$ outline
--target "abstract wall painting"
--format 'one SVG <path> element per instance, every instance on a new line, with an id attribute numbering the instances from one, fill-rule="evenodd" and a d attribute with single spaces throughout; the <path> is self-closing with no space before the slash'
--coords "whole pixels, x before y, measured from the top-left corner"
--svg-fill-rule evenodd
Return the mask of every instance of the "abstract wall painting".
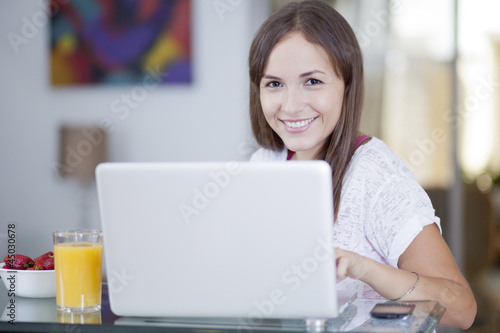
<path id="1" fill-rule="evenodd" d="M 153 83 L 170 84 L 186 84 L 192 81 L 190 0 L 76 0 L 66 1 L 50 5 L 52 11 L 50 36 L 51 48 L 51 83 L 55 86 L 71 86 L 100 84 L 104 85 Z"/>

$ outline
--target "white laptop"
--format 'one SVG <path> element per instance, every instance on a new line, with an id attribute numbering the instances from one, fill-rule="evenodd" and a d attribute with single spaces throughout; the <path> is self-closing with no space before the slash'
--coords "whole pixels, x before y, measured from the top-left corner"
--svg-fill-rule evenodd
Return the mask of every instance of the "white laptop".
<path id="1" fill-rule="evenodd" d="M 355 297 L 355 293 L 336 291 L 335 257 L 332 241 L 333 217 L 331 169 L 327 163 L 319 161 L 296 161 L 285 163 L 216 162 L 162 163 L 105 163 L 98 166 L 96 175 L 104 241 L 104 252 L 111 310 L 118 316 L 184 318 L 236 318 L 241 322 L 252 322 L 275 318 L 288 319 L 335 318 Z"/>

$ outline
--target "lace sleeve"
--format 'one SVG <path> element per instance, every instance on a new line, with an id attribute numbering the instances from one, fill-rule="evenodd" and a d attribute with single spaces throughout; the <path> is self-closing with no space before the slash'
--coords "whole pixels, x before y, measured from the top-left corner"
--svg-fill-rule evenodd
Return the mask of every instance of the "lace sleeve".
<path id="1" fill-rule="evenodd" d="M 403 175 L 395 175 L 388 179 L 378 195 L 374 205 L 369 223 L 365 226 L 367 230 L 367 238 L 371 242 L 373 247 L 387 260 L 390 265 L 397 267 L 398 258 L 407 248 L 425 226 L 436 223 L 440 229 L 439 218 L 435 216 L 435 212 L 428 196 L 414 178 Z"/>

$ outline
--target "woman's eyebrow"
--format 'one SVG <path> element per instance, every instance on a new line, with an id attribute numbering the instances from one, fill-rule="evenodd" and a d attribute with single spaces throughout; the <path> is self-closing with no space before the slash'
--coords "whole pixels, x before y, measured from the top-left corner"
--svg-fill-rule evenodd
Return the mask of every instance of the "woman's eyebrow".
<path id="1" fill-rule="evenodd" d="M 269 79 L 276 80 L 280 80 L 280 78 L 278 77 L 266 74 L 263 76 L 263 79 Z"/>
<path id="2" fill-rule="evenodd" d="M 310 76 L 314 74 L 320 73 L 321 74 L 326 74 L 322 71 L 318 70 L 314 70 L 310 71 L 300 74 L 299 77 L 305 77 Z M 279 77 L 267 74 L 266 73 L 263 77 L 263 79 L 280 80 L 282 79 Z"/>
<path id="3" fill-rule="evenodd" d="M 326 74 L 322 71 L 318 70 L 311 70 L 313 71 L 306 72 L 300 75 L 299 77 L 305 77 L 310 76 L 314 74 L 320 73 L 322 74 Z"/>

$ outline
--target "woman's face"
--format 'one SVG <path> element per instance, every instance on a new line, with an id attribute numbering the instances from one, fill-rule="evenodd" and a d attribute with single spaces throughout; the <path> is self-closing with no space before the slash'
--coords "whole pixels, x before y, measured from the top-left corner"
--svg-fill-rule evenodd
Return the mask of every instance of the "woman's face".
<path id="1" fill-rule="evenodd" d="M 296 152 L 293 158 L 302 159 L 313 159 L 335 127 L 341 114 L 344 90 L 344 82 L 335 73 L 326 51 L 320 46 L 309 42 L 299 33 L 292 33 L 276 44 L 270 54 L 267 65 L 260 83 L 260 98 L 264 116 L 271 127 L 280 137 L 288 149 Z"/>

